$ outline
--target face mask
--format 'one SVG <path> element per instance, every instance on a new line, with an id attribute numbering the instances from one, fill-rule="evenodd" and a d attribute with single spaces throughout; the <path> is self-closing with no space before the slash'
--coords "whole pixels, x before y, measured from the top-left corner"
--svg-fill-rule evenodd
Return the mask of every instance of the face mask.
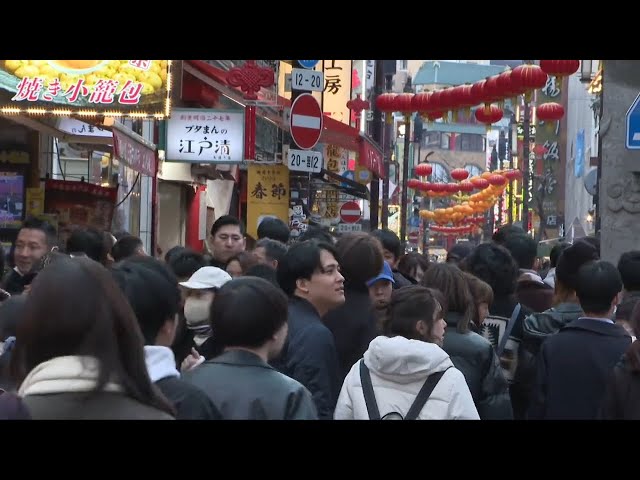
<path id="1" fill-rule="evenodd" d="M 188 329 L 196 330 L 195 329 L 209 328 L 209 312 L 211 304 L 211 299 L 207 298 L 197 298 L 191 297 L 186 299 L 184 310 L 184 314 Z"/>

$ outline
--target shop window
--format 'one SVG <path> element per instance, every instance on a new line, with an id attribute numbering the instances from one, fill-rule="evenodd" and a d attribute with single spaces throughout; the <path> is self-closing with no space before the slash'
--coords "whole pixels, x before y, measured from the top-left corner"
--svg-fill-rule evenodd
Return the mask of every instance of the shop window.
<path id="1" fill-rule="evenodd" d="M 478 134 L 463 134 L 465 133 L 457 135 L 456 140 L 456 150 L 463 151 L 479 152 L 483 152 L 485 148 L 484 137 Z"/>
<path id="2" fill-rule="evenodd" d="M 479 166 L 473 164 L 469 164 L 464 167 L 469 173 L 470 177 L 482 175 L 483 171 Z"/>
<path id="3" fill-rule="evenodd" d="M 425 132 L 423 136 L 423 147 L 430 148 L 440 148 L 440 139 L 441 135 L 440 132 Z"/>
<path id="4" fill-rule="evenodd" d="M 435 162 L 431 162 L 433 167 L 432 175 L 430 180 L 435 183 L 446 183 L 450 182 L 449 174 L 447 168 L 443 165 L 439 163 Z"/>
<path id="5" fill-rule="evenodd" d="M 450 139 L 451 135 L 448 133 L 441 133 L 440 142 L 440 149 L 447 150 L 451 149 L 450 148 Z"/>

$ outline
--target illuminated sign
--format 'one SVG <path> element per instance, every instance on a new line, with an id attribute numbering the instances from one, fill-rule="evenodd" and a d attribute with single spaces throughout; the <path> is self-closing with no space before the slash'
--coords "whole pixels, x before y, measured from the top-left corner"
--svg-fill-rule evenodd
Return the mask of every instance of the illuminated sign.
<path id="1" fill-rule="evenodd" d="M 113 117 L 124 116 L 143 118 L 148 117 L 163 118 L 170 114 L 171 60 L 0 60 L 0 111 L 5 114 L 24 114 L 41 115 L 46 114 L 96 116 L 101 115 Z"/>

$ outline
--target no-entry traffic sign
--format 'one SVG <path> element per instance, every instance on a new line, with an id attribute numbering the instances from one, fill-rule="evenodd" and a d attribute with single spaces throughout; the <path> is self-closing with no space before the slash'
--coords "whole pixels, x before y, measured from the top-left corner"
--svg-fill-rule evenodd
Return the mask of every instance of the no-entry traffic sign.
<path id="1" fill-rule="evenodd" d="M 298 96 L 294 101 L 291 107 L 289 123 L 291 136 L 298 147 L 305 150 L 313 148 L 319 140 L 322 132 L 323 124 L 323 116 L 321 108 L 317 100 L 311 94 L 305 93 Z"/>
<path id="2" fill-rule="evenodd" d="M 343 204 L 340 209 L 340 218 L 343 223 L 355 223 L 359 221 L 361 217 L 361 211 L 360 207 L 357 202 L 352 201 L 348 201 Z"/>

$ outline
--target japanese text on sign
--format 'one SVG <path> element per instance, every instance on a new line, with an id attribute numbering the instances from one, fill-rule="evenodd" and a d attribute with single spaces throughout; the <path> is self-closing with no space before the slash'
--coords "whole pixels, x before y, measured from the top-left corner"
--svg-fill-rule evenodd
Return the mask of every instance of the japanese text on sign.
<path id="1" fill-rule="evenodd" d="M 287 165 L 290 170 L 295 171 L 310 172 L 317 173 L 321 171 L 323 166 L 323 156 L 321 152 L 305 150 L 290 149 L 288 152 L 288 158 Z"/>
<path id="2" fill-rule="evenodd" d="M 135 105 L 139 103 L 141 97 L 143 85 L 141 82 L 135 82 L 129 79 L 122 85 L 118 80 L 99 80 L 95 85 L 87 86 L 84 79 L 79 79 L 67 89 L 63 89 L 59 78 L 55 78 L 49 81 L 45 87 L 44 79 L 40 77 L 23 77 L 17 86 L 17 93 L 12 97 L 11 101 L 23 101 L 36 102 L 40 100 L 51 101 L 55 98 L 64 97 L 71 103 L 76 103 L 81 96 L 90 103 L 101 104 L 110 104 L 115 102 L 115 96 L 118 96 L 117 103 L 125 105 Z"/>
<path id="3" fill-rule="evenodd" d="M 167 124 L 167 161 L 185 161 L 197 163 L 209 163 L 213 162 L 228 163 L 235 163 L 243 160 L 244 140 L 244 113 L 236 111 L 224 111 L 176 109 Z"/>

